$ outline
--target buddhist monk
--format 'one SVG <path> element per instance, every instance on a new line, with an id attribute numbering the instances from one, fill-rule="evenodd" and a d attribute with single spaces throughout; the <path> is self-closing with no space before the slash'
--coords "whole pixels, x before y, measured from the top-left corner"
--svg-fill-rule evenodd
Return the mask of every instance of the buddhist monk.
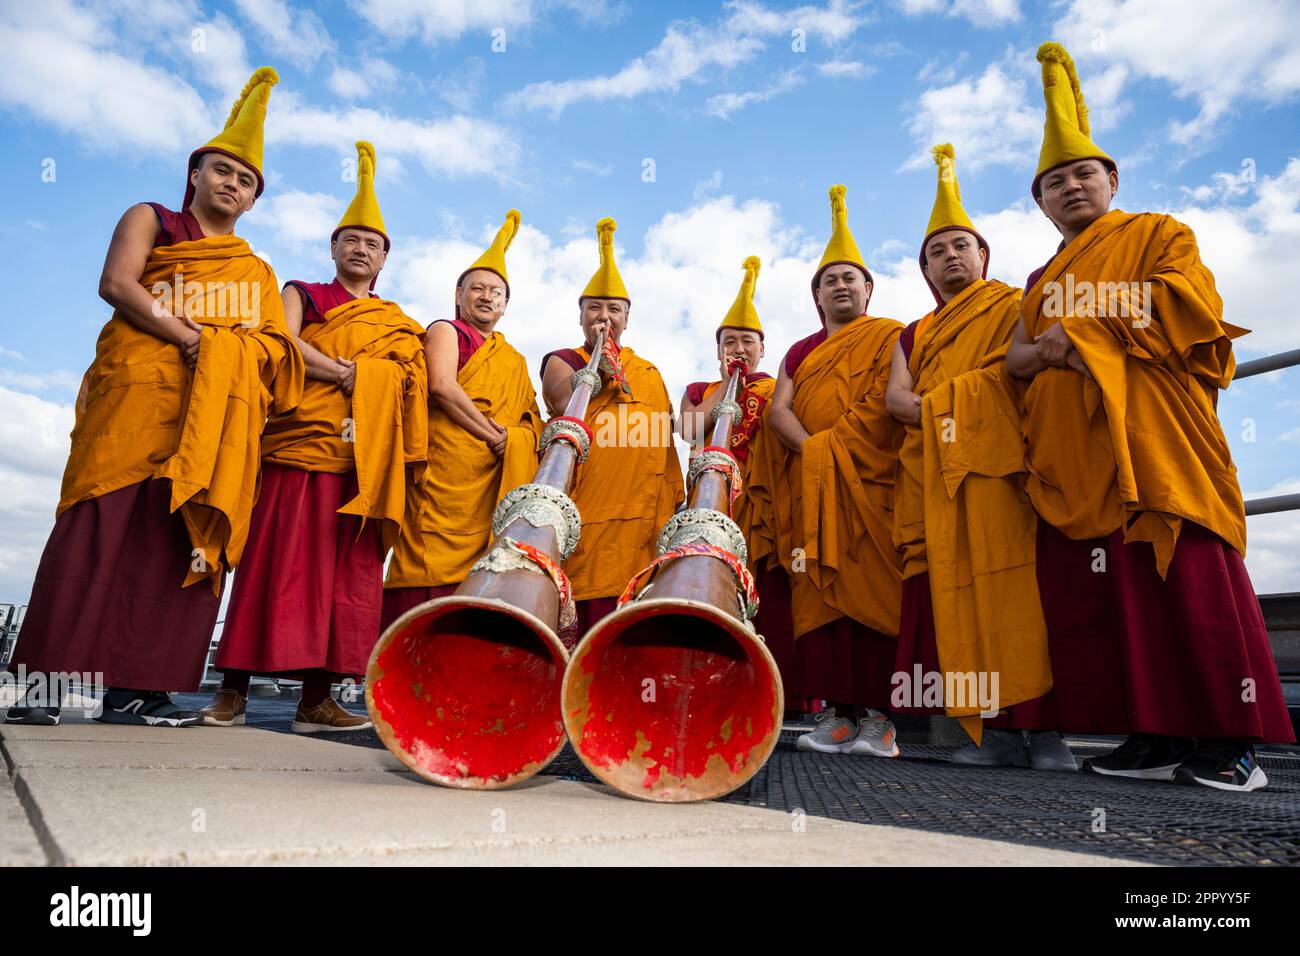
<path id="1" fill-rule="evenodd" d="M 1118 165 L 1090 139 L 1090 126 L 1074 63 L 1058 43 L 1039 48 L 1047 112 L 1044 139 L 1031 194 L 1064 238 L 1054 256 L 1028 278 L 1018 326 L 1006 362 L 1009 373 L 1026 381 L 1023 428 L 1028 464 L 1028 495 L 1039 517 L 1037 569 L 1061 724 L 1066 731 L 1128 735 L 1121 747 L 1084 765 L 1092 773 L 1250 792 L 1268 783 L 1255 755 L 1255 743 L 1295 740 L 1259 605 L 1243 562 L 1246 534 L 1242 494 L 1215 404 L 1235 373 L 1232 341 L 1247 331 L 1223 321 L 1223 303 L 1190 228 L 1166 215 L 1127 213 L 1110 207 L 1119 185 Z"/>
<path id="2" fill-rule="evenodd" d="M 234 105 L 223 131 L 191 154 L 184 199 L 178 212 L 152 202 L 131 207 L 117 224 L 100 279 L 100 295 L 115 311 L 102 330 L 79 399 L 55 525 L 41 559 L 24 627 L 13 661 L 33 672 L 84 671 L 100 674 L 106 686 L 99 722 L 170 727 L 197 725 L 201 716 L 174 703 L 167 692 L 198 689 L 227 571 L 240 561 L 247 536 L 259 470 L 261 433 L 268 413 L 292 410 L 302 394 L 303 364 L 285 320 L 273 271 L 232 230 L 263 192 L 263 125 L 275 70 L 257 69 Z M 60 722 L 59 699 L 32 700 L 6 714 L 10 722 L 50 725 Z"/>
<path id="3" fill-rule="evenodd" d="M 612 610 L 630 579 L 653 560 L 659 530 L 685 499 L 684 480 L 673 437 L 672 405 L 658 369 L 621 342 L 630 322 L 631 299 L 615 263 L 613 238 L 617 223 L 608 217 L 597 224 L 600 266 L 579 297 L 579 323 L 585 340 L 581 348 L 552 351 L 542 359 L 543 398 L 551 416 L 563 414 L 573 391 L 572 374 L 587 365 L 599 331 L 604 329 L 617 348 L 623 382 L 608 380 L 591 400 L 585 419 L 593 438 L 588 457 L 579 468 L 570 496 L 579 509 L 582 521 L 580 543 L 563 566 L 572 583 L 579 636 Z"/>
<path id="4" fill-rule="evenodd" d="M 892 351 L 903 326 L 897 321 L 866 314 L 874 281 L 848 227 L 844 186 L 831 187 L 832 235 L 810 285 L 823 328 L 792 346 L 781 363 L 767 423 L 779 442 L 768 443 L 763 457 L 752 465 L 749 492 L 760 515 L 771 515 L 771 526 L 750 532 L 771 542 L 772 552 L 790 577 L 799 682 L 792 696 L 827 700 L 815 731 L 798 738 L 798 748 L 834 754 L 898 756 L 895 727 L 887 715 L 897 642 L 900 594 L 900 563 L 892 542 L 892 489 L 902 429 L 887 412 L 885 401 Z"/>
<path id="5" fill-rule="evenodd" d="M 920 269 L 934 295 L 937 308 L 905 328 L 894 351 L 886 402 L 892 415 L 905 426 L 894 499 L 894 542 L 904 556 L 900 632 L 893 704 L 915 713 L 947 713 L 959 719 L 976 741 L 954 754 L 953 763 L 977 766 L 1019 765 L 1048 770 L 1077 770 L 1077 764 L 1057 731 L 1046 632 L 1037 592 L 1034 561 L 1035 515 L 1024 492 L 1025 473 L 1015 386 L 1006 376 L 1004 357 L 1020 315 L 1021 290 L 987 278 L 990 249 L 962 206 L 951 143 L 932 150 L 938 169 L 937 195 L 919 254 Z"/>
<path id="6" fill-rule="evenodd" d="M 682 397 L 679 433 L 692 447 L 692 460 L 706 447 L 713 425 L 712 416 L 735 366 L 743 365 L 742 387 L 737 399 L 743 414 L 734 421 L 729 450 L 739 466 L 740 489 L 731 511 L 747 540 L 759 603 L 755 624 L 775 659 L 785 687 L 796 687 L 794 642 L 788 577 L 767 547 L 762 550 L 762 561 L 753 558 L 758 541 L 753 530 L 770 524 L 770 520 L 755 519 L 753 499 L 745 493 L 752 450 L 759 442 L 777 380 L 757 368 L 765 354 L 764 332 L 753 299 L 761 264 L 759 257 L 751 256 L 743 262 L 744 276 L 740 291 L 715 333 L 720 380 L 711 383 L 697 382 L 688 385 Z M 787 717 L 796 717 L 804 711 L 792 700 L 787 705 Z"/>
<path id="7" fill-rule="evenodd" d="M 283 289 L 284 312 L 306 364 L 306 387 L 297 409 L 271 417 L 263 436 L 262 489 L 253 513 L 248 546 L 235 580 L 215 665 L 224 674 L 221 688 L 202 713 L 205 725 L 243 725 L 250 677 L 253 673 L 302 681 L 302 694 L 291 728 L 298 733 L 354 731 L 370 727 L 369 719 L 348 712 L 330 693 L 334 682 L 359 682 L 379 632 L 384 558 L 403 523 L 407 488 L 417 483 L 424 467 L 427 422 L 424 329 L 394 304 L 372 293 L 391 246 L 374 190 L 375 150 L 369 142 L 357 142 L 357 193 L 329 240 L 336 275 L 330 283 L 288 282 Z"/>
<path id="8" fill-rule="evenodd" d="M 385 628 L 412 607 L 453 593 L 491 542 L 493 511 L 502 497 L 518 485 L 531 480 L 537 468 L 541 417 L 524 357 L 496 329 L 507 308 L 510 294 L 505 257 L 518 229 L 521 213 L 511 208 L 491 245 L 456 281 L 454 318 L 430 325 L 425 348 L 429 371 L 429 428 L 424 481 L 408 501 L 406 524 L 396 545 L 385 583 L 383 624 Z"/>

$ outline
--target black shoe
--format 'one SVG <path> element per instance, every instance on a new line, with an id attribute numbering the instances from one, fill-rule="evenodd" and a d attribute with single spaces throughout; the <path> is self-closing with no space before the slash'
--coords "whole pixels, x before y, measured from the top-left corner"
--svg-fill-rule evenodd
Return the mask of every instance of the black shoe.
<path id="1" fill-rule="evenodd" d="M 56 726 L 60 724 L 60 707 L 22 706 L 13 706 L 7 709 L 4 723 L 34 726 Z"/>
<path id="2" fill-rule="evenodd" d="M 1239 739 L 1202 740 L 1195 752 L 1178 767 L 1173 776 L 1174 783 L 1186 785 L 1199 785 L 1222 790 L 1246 792 L 1262 789 L 1269 781 L 1258 763 L 1253 746 Z"/>
<path id="3" fill-rule="evenodd" d="M 183 727 L 200 725 L 202 718 L 200 711 L 182 709 L 174 703 L 167 693 L 156 691 L 134 691 L 109 688 L 104 695 L 101 714 L 93 719 L 99 722 L 114 724 Z"/>
<path id="4" fill-rule="evenodd" d="M 1084 760 L 1083 771 L 1102 775 L 1147 780 L 1170 781 L 1175 771 L 1194 751 L 1195 741 L 1189 738 L 1176 738 L 1145 734 L 1135 733 L 1130 735 L 1120 747 L 1101 757 Z"/>

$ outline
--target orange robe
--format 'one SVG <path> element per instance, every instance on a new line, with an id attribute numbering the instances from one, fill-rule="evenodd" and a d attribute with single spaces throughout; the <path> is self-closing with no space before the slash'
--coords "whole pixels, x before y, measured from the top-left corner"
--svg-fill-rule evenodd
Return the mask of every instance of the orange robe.
<path id="1" fill-rule="evenodd" d="M 1229 448 L 1216 412 L 1218 390 L 1227 387 L 1236 369 L 1230 340 L 1247 333 L 1222 319 L 1222 303 L 1190 229 L 1165 214 L 1129 214 L 1113 209 L 1093 223 L 1053 259 L 1024 298 L 1022 310 L 1027 331 L 1034 338 L 1060 320 L 1095 380 L 1069 369 L 1048 368 L 1033 379 L 1025 396 L 1024 436 L 1028 445 L 1029 495 L 1039 515 L 1073 539 L 1100 538 L 1124 527 L 1126 542 L 1147 541 L 1154 546 L 1161 576 L 1167 571 L 1183 521 L 1202 525 L 1245 554 L 1244 506 Z M 1114 300 L 1107 289 L 1101 307 L 1085 290 L 1122 282 L 1126 289 Z M 1147 291 L 1149 315 L 1144 314 L 1140 283 Z"/>
<path id="2" fill-rule="evenodd" d="M 268 411 L 292 410 L 301 399 L 304 376 L 303 361 L 285 324 L 277 281 L 270 267 L 239 237 L 225 235 L 153 248 L 139 282 L 157 295 L 168 296 L 183 282 L 182 301 L 171 301 L 172 314 L 185 314 L 204 327 L 197 365 L 190 371 L 176 346 L 139 329 L 115 312 L 101 332 L 94 360 L 86 376 L 84 405 L 79 405 L 58 511 L 152 477 L 171 479 L 170 509 L 181 512 L 195 553 L 184 586 L 206 579 L 219 594 L 225 570 L 238 564 L 245 544 L 257 486 L 261 455 L 260 438 Z"/>
<path id="3" fill-rule="evenodd" d="M 595 438 L 587 461 L 580 466 L 570 495 L 582 516 L 580 543 L 564 565 L 577 601 L 618 597 L 632 577 L 652 561 L 659 531 L 685 498 L 684 480 L 673 437 L 672 405 L 658 369 L 627 347 L 620 348 L 620 358 L 632 395 L 608 384 L 590 400 L 585 419 Z M 574 350 L 583 363 L 591 359 L 586 347 Z"/>
<path id="4" fill-rule="evenodd" d="M 328 356 L 337 356 L 356 362 L 354 389 L 350 397 L 330 381 L 307 380 L 299 407 L 269 420 L 263 437 L 263 461 L 312 472 L 346 473 L 355 470 L 358 492 L 338 513 L 378 522 L 384 551 L 393 545 L 403 525 L 408 492 L 421 482 L 427 462 L 427 374 L 423 348 L 424 330 L 393 302 L 377 298 L 358 298 L 326 311 L 324 321 L 307 324 L 301 334 L 303 340 Z"/>
<path id="5" fill-rule="evenodd" d="M 1262 615 L 1243 562 L 1246 539 L 1243 500 L 1216 408 L 1218 391 L 1229 384 L 1236 368 L 1230 341 L 1246 333 L 1222 318 L 1222 303 L 1190 229 L 1166 215 L 1113 212 L 1098 218 L 1049 262 L 1026 292 L 1021 309 L 1025 328 L 1034 337 L 1060 321 L 1093 376 L 1051 367 L 1036 375 L 1025 391 L 1023 426 L 1029 473 L 1027 491 L 1038 515 L 1039 588 L 1049 633 L 1057 703 L 1063 729 L 1112 734 L 1138 732 L 1187 737 L 1290 741 L 1294 739 Z"/>
<path id="6" fill-rule="evenodd" d="M 764 456 L 751 467 L 750 493 L 755 499 L 755 559 L 772 555 L 791 575 L 795 634 L 800 636 L 844 616 L 892 637 L 899 630 L 900 562 L 892 541 L 893 484 L 902 429 L 884 408 L 893 347 L 903 326 L 893 319 L 863 316 L 820 344 L 800 363 L 794 377 L 793 413 L 811 434 L 800 455 L 789 455 L 768 427 L 761 430 Z"/>
<path id="7" fill-rule="evenodd" d="M 960 718 L 975 741 L 980 740 L 982 705 L 972 688 L 988 697 L 996 709 L 1039 698 L 1052 686 L 1046 629 L 1039 600 L 1035 568 L 1036 517 L 1024 491 L 1025 465 L 1020 433 L 1018 389 L 1005 372 L 1005 353 L 1019 320 L 1021 291 L 997 281 L 977 280 L 940 308 L 919 320 L 908 362 L 914 392 L 922 397 L 920 426 L 907 428 L 900 452 L 894 503 L 894 542 L 903 555 L 905 583 L 916 578 L 927 591 L 933 634 L 906 634 L 903 643 L 933 639 L 940 674 L 982 675 L 983 687 L 944 680 L 945 690 L 956 689 L 961 699 L 944 698 L 947 714 Z M 900 644 L 899 671 L 911 674 L 913 661 L 904 661 Z"/>
<path id="8" fill-rule="evenodd" d="M 435 403 L 429 404 L 429 425 L 426 455 L 428 467 L 419 489 L 408 497 L 405 529 L 396 544 L 385 582 L 385 589 L 435 587 L 459 584 L 490 543 L 493 511 L 504 494 L 533 478 L 537 467 L 541 417 L 523 356 L 498 332 L 493 332 L 459 370 L 457 381 L 482 414 L 495 420 L 508 431 L 504 456 L 498 459 L 484 442 L 460 427 Z"/>

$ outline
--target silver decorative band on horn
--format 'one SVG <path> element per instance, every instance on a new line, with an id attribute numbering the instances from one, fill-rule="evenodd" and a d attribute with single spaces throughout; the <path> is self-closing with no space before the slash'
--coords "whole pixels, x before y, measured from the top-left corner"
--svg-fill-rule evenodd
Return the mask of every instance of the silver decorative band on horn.
<path id="1" fill-rule="evenodd" d="M 494 573 L 500 573 L 513 570 L 524 570 L 543 575 L 547 573 L 530 558 L 507 544 L 494 547 L 472 565 L 471 571 L 488 571 Z"/>
<path id="2" fill-rule="evenodd" d="M 707 450 L 702 452 L 690 462 L 688 473 L 688 487 L 693 487 L 700 474 L 707 469 L 718 466 L 722 466 L 723 470 L 736 467 L 735 458 L 727 452 L 715 450 Z"/>
<path id="3" fill-rule="evenodd" d="M 731 414 L 734 423 L 740 420 L 743 413 L 741 406 L 737 402 L 725 399 L 718 402 L 712 413 L 712 421 L 715 425 L 720 417 L 725 414 Z"/>
<path id="4" fill-rule="evenodd" d="M 560 432 L 573 438 L 576 443 L 578 455 L 577 460 L 579 464 L 584 463 L 589 454 L 591 441 L 589 434 L 584 428 L 575 422 L 561 419 L 553 419 L 545 427 L 541 435 L 540 447 L 543 452 L 556 438 Z"/>
<path id="5" fill-rule="evenodd" d="M 673 514 L 664 527 L 657 541 L 657 554 L 662 555 L 671 548 L 701 538 L 712 545 L 735 554 L 744 565 L 748 563 L 747 546 L 742 531 L 734 521 L 720 511 L 708 508 L 684 509 Z"/>
<path id="6" fill-rule="evenodd" d="M 575 371 L 570 378 L 571 390 L 576 391 L 581 384 L 585 382 L 590 385 L 593 395 L 599 392 L 602 386 L 602 382 L 599 373 L 595 370 L 584 367 Z"/>
<path id="7" fill-rule="evenodd" d="M 517 487 L 504 496 L 496 508 L 493 518 L 493 534 L 500 535 L 516 518 L 521 518 L 536 528 L 549 527 L 554 530 L 562 559 L 567 559 L 577 546 L 581 532 L 581 519 L 577 507 L 569 497 L 559 490 L 550 486 L 536 483 L 528 483 Z"/>

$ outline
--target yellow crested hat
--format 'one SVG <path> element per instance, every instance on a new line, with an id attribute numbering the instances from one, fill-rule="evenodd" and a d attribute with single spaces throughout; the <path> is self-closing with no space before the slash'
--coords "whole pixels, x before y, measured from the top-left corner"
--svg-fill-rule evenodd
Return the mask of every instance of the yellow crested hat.
<path id="1" fill-rule="evenodd" d="M 491 271 L 501 278 L 506 285 L 506 296 L 509 297 L 509 282 L 506 267 L 506 253 L 512 243 L 521 222 L 521 213 L 515 208 L 508 211 L 502 224 L 492 242 L 482 255 L 458 277 L 457 286 L 469 272 L 481 269 Z"/>
<path id="2" fill-rule="evenodd" d="M 252 168 L 257 176 L 256 196 L 260 196 L 264 190 L 263 163 L 263 130 L 270 90 L 280 79 L 272 67 L 259 67 L 252 75 L 236 100 L 222 131 L 206 144 L 193 152 L 189 160 L 185 193 L 182 209 L 188 208 L 194 197 L 194 188 L 189 182 L 188 172 L 194 169 L 202 155 L 212 152 L 223 153 Z"/>
<path id="3" fill-rule="evenodd" d="M 843 184 L 830 186 L 829 194 L 832 216 L 832 234 L 811 283 L 814 293 L 821 275 L 828 266 L 838 263 L 848 263 L 859 267 L 865 274 L 867 281 L 874 281 L 848 226 L 845 198 L 847 190 Z"/>
<path id="4" fill-rule="evenodd" d="M 1039 184 L 1044 174 L 1055 168 L 1081 159 L 1096 158 L 1113 170 L 1118 168 L 1113 159 L 1092 141 L 1088 111 L 1072 58 L 1060 43 L 1048 42 L 1041 45 L 1036 57 L 1041 64 L 1046 112 L 1044 135 L 1038 165 L 1031 189 L 1035 199 L 1040 196 Z"/>
<path id="5" fill-rule="evenodd" d="M 614 256 L 613 237 L 617 223 L 611 218 L 604 218 L 596 224 L 599 246 L 600 266 L 580 295 L 579 300 L 586 298 L 615 298 L 625 300 L 630 306 L 630 297 L 622 280 L 616 265 Z"/>
<path id="6" fill-rule="evenodd" d="M 987 277 L 989 257 L 989 245 L 976 229 L 962 206 L 960 189 L 955 170 L 955 149 L 950 143 L 935 145 L 931 152 L 937 167 L 937 189 L 935 201 L 918 258 L 922 274 L 940 306 L 945 301 L 926 273 L 926 248 L 932 237 L 939 233 L 952 229 L 959 229 L 969 232 L 986 252 L 983 269 L 983 277 Z"/>
<path id="7" fill-rule="evenodd" d="M 344 228 L 357 228 L 371 231 L 383 236 L 385 251 L 391 246 L 374 189 L 376 154 L 372 143 L 357 140 L 357 189 L 354 198 L 331 236 L 332 241 Z"/>
<path id="8" fill-rule="evenodd" d="M 715 338 L 719 340 L 723 330 L 730 328 L 755 332 L 763 339 L 763 329 L 753 301 L 757 280 L 761 266 L 759 256 L 748 256 L 743 263 L 744 277 L 735 300 L 717 330 Z"/>

